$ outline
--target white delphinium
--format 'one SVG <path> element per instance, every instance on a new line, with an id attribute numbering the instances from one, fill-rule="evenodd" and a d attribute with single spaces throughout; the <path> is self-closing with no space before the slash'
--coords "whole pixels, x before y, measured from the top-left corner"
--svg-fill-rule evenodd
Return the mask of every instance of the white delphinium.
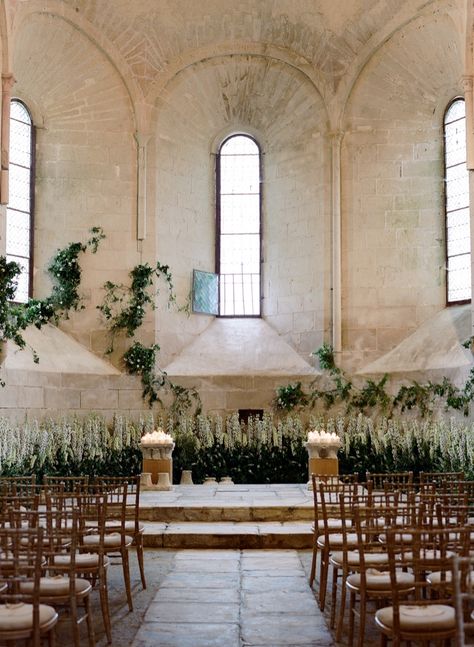
<path id="1" fill-rule="evenodd" d="M 222 444 L 223 444 L 224 439 L 223 438 L 223 420 L 221 416 L 220 415 L 216 415 L 214 419 L 214 435 L 217 443 Z"/>
<path id="2" fill-rule="evenodd" d="M 255 441 L 255 425 L 254 418 L 253 416 L 249 416 L 247 423 L 247 442 L 249 446 L 253 446 Z"/>
<path id="3" fill-rule="evenodd" d="M 121 451 L 123 448 L 123 438 L 125 423 L 123 416 L 119 415 L 114 415 L 114 421 L 112 435 L 112 449 L 116 451 Z"/>

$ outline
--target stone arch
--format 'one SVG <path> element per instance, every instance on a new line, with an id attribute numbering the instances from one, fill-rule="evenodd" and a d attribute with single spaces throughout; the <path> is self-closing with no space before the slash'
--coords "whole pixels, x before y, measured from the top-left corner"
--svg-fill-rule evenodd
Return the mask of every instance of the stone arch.
<path id="1" fill-rule="evenodd" d="M 224 134 L 240 130 L 255 135 L 264 150 L 264 230 L 266 257 L 264 272 L 265 296 L 264 317 L 279 333 L 305 356 L 323 339 L 323 328 L 327 326 L 330 289 L 329 191 L 328 176 L 330 153 L 325 135 L 329 129 L 329 119 L 323 98 L 311 80 L 297 68 L 264 55 L 237 55 L 233 54 L 199 61 L 175 75 L 157 97 L 155 110 L 156 222 L 157 255 L 162 261 L 175 266 L 176 284 L 183 286 L 182 297 L 189 291 L 189 276 L 192 269 L 214 271 L 214 146 Z M 163 359 L 166 363 L 209 324 L 209 319 L 203 316 L 188 323 L 174 321 L 174 313 L 157 312 L 157 329 L 172 355 Z M 294 335 L 292 322 L 294 315 L 301 324 Z M 279 256 L 278 241 L 284 239 L 284 248 Z"/>
<path id="2" fill-rule="evenodd" d="M 14 16 L 12 30 L 12 42 L 14 42 L 23 24 L 34 14 L 49 14 L 62 19 L 87 37 L 108 60 L 112 64 L 123 83 L 131 100 L 135 122 L 140 120 L 140 111 L 136 109 L 136 105 L 143 101 L 143 93 L 130 71 L 127 63 L 115 46 L 107 38 L 103 33 L 98 30 L 86 19 L 60 0 L 33 0 L 19 5 Z M 143 127 L 141 123 L 136 123 L 137 131 Z"/>

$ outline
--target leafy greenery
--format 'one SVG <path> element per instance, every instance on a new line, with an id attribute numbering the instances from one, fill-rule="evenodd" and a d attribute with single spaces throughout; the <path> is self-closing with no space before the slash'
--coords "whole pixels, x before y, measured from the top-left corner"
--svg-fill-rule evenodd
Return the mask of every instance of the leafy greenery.
<path id="1" fill-rule="evenodd" d="M 427 382 L 425 385 L 413 380 L 410 385 L 402 385 L 393 398 L 385 389 L 390 377 L 387 373 L 378 382 L 368 378 L 362 387 L 358 388 L 346 378 L 345 374 L 335 363 L 333 348 L 325 342 L 321 347 L 312 353 L 319 358 L 320 367 L 329 373 L 333 387 L 322 389 L 315 388 L 316 379 L 311 383 L 307 394 L 299 384 L 278 387 L 274 403 L 275 407 L 289 412 L 300 406 L 315 407 L 318 402 L 322 402 L 326 410 L 342 403 L 346 403 L 346 413 L 355 410 L 365 414 L 379 412 L 390 416 L 397 408 L 402 413 L 416 409 L 422 418 L 433 414 L 436 406 L 441 405 L 447 412 L 451 409 L 462 412 L 465 417 L 469 415 L 471 402 L 474 398 L 474 369 L 472 369 L 466 382 L 462 388 L 457 387 L 446 377 L 439 383 Z"/>
<path id="2" fill-rule="evenodd" d="M 115 338 L 118 333 L 125 332 L 126 336 L 133 337 L 136 331 L 143 323 L 147 307 L 155 309 L 155 298 L 159 293 L 159 289 L 154 286 L 155 280 L 161 278 L 167 286 L 168 292 L 168 304 L 175 303 L 176 299 L 169 266 L 157 262 L 154 268 L 147 263 L 137 265 L 130 271 L 129 276 L 131 280 L 130 285 L 118 284 L 108 281 L 103 285 L 106 293 L 102 304 L 97 307 L 101 312 L 108 323 L 111 340 L 107 353 L 113 352 Z"/>
<path id="3" fill-rule="evenodd" d="M 306 395 L 303 391 L 301 382 L 297 382 L 297 383 L 279 387 L 277 390 L 277 394 L 274 403 L 277 409 L 286 411 L 290 411 L 299 406 L 304 406 L 308 404 L 308 400 Z"/>
<path id="4" fill-rule="evenodd" d="M 45 324 L 51 321 L 58 322 L 60 318 L 67 317 L 69 309 L 77 310 L 83 307 L 78 289 L 81 281 L 81 269 L 78 258 L 80 254 L 85 252 L 89 248 L 95 254 L 101 240 L 105 237 L 102 228 L 96 227 L 90 229 L 92 236 L 86 243 L 75 242 L 69 244 L 66 248 L 57 251 L 48 267 L 48 271 L 53 281 L 52 293 L 44 299 L 31 299 L 25 304 L 17 304 L 13 302 L 17 286 L 17 279 L 22 270 L 16 262 L 8 262 L 4 256 L 0 256 L 0 343 L 7 340 L 11 340 L 21 349 L 25 348 L 26 342 L 21 333 L 30 325 L 34 325 L 39 329 Z M 33 349 L 34 362 L 38 362 L 39 358 Z M 5 382 L 0 382 L 3 387 Z"/>
<path id="5" fill-rule="evenodd" d="M 105 296 L 101 305 L 97 306 L 107 322 L 111 340 L 106 353 L 112 353 L 117 335 L 122 333 L 127 337 L 133 337 L 144 321 L 148 308 L 155 309 L 155 300 L 160 291 L 155 284 L 158 280 L 164 281 L 167 288 L 168 306 L 176 303 L 172 277 L 169 266 L 157 262 L 154 268 L 147 263 L 135 266 L 129 273 L 130 285 L 116 284 L 109 281 L 104 284 Z M 146 347 L 139 341 L 135 341 L 123 356 L 123 361 L 128 374 L 140 375 L 143 389 L 143 398 L 147 400 L 150 407 L 156 402 L 164 407 L 163 396 L 170 394 L 173 398 L 171 408 L 172 412 L 183 413 L 189 411 L 194 407 L 196 415 L 201 412 L 201 400 L 196 389 L 183 387 L 172 382 L 164 371 L 157 366 L 157 354 L 161 347 L 157 344 Z"/>

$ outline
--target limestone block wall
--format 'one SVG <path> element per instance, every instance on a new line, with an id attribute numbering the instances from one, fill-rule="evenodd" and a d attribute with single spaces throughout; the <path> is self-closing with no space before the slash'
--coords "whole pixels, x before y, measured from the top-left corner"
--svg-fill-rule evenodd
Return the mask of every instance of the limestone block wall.
<path id="1" fill-rule="evenodd" d="M 118 73 L 100 50 L 81 32 L 59 17 L 48 14 L 32 14 L 22 25 L 15 39 L 14 64 L 16 83 L 13 91 L 30 107 L 37 130 L 36 161 L 34 276 L 34 293 L 40 296 L 48 294 L 50 287 L 45 269 L 54 252 L 68 243 L 87 239 L 89 227 L 102 225 L 107 237 L 96 256 L 86 254 L 81 260 L 83 271 L 82 291 L 86 298 L 84 311 L 73 315 L 63 326 L 86 346 L 101 352 L 106 348 L 102 324 L 95 307 L 102 299 L 102 285 L 107 280 L 122 281 L 131 267 L 138 262 L 136 238 L 136 151 L 133 138 L 134 126 L 130 100 Z"/>
<path id="2" fill-rule="evenodd" d="M 259 56 L 230 56 L 216 56 L 186 68 L 171 81 L 156 103 L 156 241 L 158 258 L 171 264 L 176 280 L 178 297 L 181 302 L 188 296 L 193 269 L 215 271 L 215 154 L 222 140 L 232 133 L 243 132 L 253 135 L 261 146 L 263 153 L 263 317 L 304 356 L 323 340 L 323 332 L 328 323 L 327 301 L 329 292 L 328 277 L 330 250 L 327 234 L 328 194 L 328 160 L 326 144 L 327 118 L 322 100 L 315 87 L 305 76 L 286 64 Z M 158 335 L 163 345 L 163 360 L 171 360 L 209 324 L 212 319 L 201 315 L 184 316 L 161 311 L 157 316 Z"/>
<path id="3" fill-rule="evenodd" d="M 347 108 L 342 162 L 343 166 L 342 202 L 343 206 L 343 345 L 349 364 L 356 365 L 363 358 L 374 358 L 388 351 L 426 320 L 445 306 L 445 261 L 443 139 L 442 127 L 444 110 L 451 99 L 460 93 L 459 81 L 462 73 L 460 51 L 461 47 L 454 24 L 447 15 L 431 21 L 415 20 L 402 29 L 375 54 L 360 75 Z M 450 33 L 450 48 L 444 45 Z"/>

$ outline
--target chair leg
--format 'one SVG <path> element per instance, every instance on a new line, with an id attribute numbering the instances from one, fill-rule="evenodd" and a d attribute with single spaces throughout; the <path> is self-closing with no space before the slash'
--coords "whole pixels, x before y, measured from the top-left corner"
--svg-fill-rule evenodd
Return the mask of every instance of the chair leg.
<path id="1" fill-rule="evenodd" d="M 316 570 L 317 558 L 317 545 L 315 540 L 314 539 L 313 547 L 311 568 L 309 580 L 309 586 L 312 587 L 313 583 L 314 583 Z"/>
<path id="2" fill-rule="evenodd" d="M 336 632 L 336 640 L 338 643 L 341 639 L 344 622 L 345 611 L 346 599 L 346 580 L 347 574 L 342 571 L 341 578 L 341 591 L 340 610 L 339 614 L 337 627 Z"/>
<path id="3" fill-rule="evenodd" d="M 105 571 L 104 574 L 101 578 L 99 584 L 99 591 L 103 621 L 108 643 L 112 644 L 111 626 L 110 617 L 109 603 L 108 598 L 107 577 Z"/>
<path id="4" fill-rule="evenodd" d="M 84 599 L 84 608 L 86 615 L 86 619 L 88 635 L 88 647 L 95 647 L 95 637 L 90 599 L 87 595 Z"/>
<path id="5" fill-rule="evenodd" d="M 332 574 L 333 572 L 332 585 L 331 603 L 330 626 L 332 630 L 335 625 L 336 610 L 337 604 L 337 587 L 339 574 L 339 570 L 333 565 Z"/>
<path id="6" fill-rule="evenodd" d="M 353 645 L 354 633 L 355 613 L 356 595 L 354 591 L 351 591 L 349 601 L 349 612 L 348 647 L 352 647 Z"/>
<path id="7" fill-rule="evenodd" d="M 319 592 L 320 610 L 324 613 L 325 605 L 326 591 L 329 566 L 329 551 L 325 546 L 320 552 L 320 588 Z"/>
<path id="8" fill-rule="evenodd" d="M 364 647 L 365 635 L 366 608 L 367 603 L 366 598 L 364 591 L 361 591 L 360 599 L 359 622 L 359 630 L 358 643 L 358 647 Z"/>
<path id="9" fill-rule="evenodd" d="M 138 533 L 136 540 L 136 549 L 139 568 L 142 586 L 143 589 L 147 589 L 146 584 L 144 565 L 143 537 L 142 533 Z"/>
<path id="10" fill-rule="evenodd" d="M 74 647 L 80 647 L 80 640 L 78 619 L 77 604 L 77 599 L 75 596 L 71 601 L 69 612 L 70 612 L 72 628 L 73 640 Z"/>
<path id="11" fill-rule="evenodd" d="M 127 600 L 130 613 L 133 611 L 133 604 L 131 592 L 130 570 L 129 563 L 129 553 L 128 548 L 124 548 L 121 552 L 122 560 L 122 566 L 126 592 Z"/>

